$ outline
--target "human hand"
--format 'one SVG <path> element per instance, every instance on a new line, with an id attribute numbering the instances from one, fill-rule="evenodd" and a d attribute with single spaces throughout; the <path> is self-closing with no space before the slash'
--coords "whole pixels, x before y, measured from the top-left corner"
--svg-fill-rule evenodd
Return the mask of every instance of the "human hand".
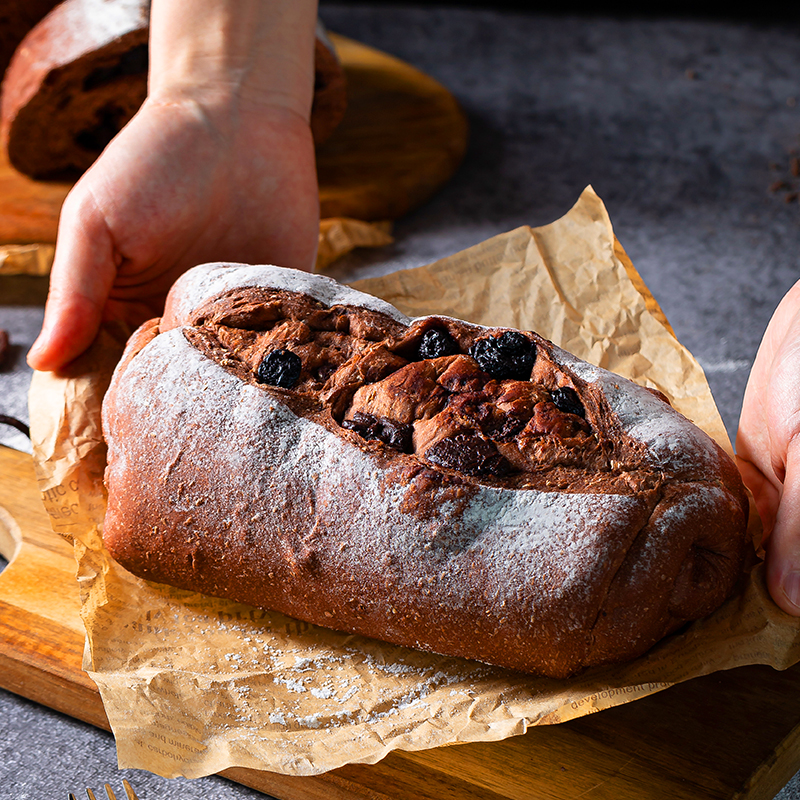
<path id="1" fill-rule="evenodd" d="M 313 96 L 316 0 L 151 0 L 150 11 L 148 97 L 143 106 L 74 187 L 62 209 L 43 328 L 27 359 L 38 370 L 57 370 L 88 348 L 103 319 L 118 319 L 132 326 L 160 313 L 169 288 L 180 274 L 196 264 L 212 261 L 267 263 L 304 269 L 312 268 L 319 235 L 319 205 L 313 138 L 308 124 Z"/>
<path id="2" fill-rule="evenodd" d="M 751 491 L 764 526 L 767 584 L 774 601 L 789 614 L 800 617 L 800 281 L 786 295 L 773 315 L 760 346 L 747 384 L 737 439 L 737 461 L 746 484 Z"/>
<path id="3" fill-rule="evenodd" d="M 160 313 L 167 291 L 178 276 L 195 264 L 217 260 L 266 263 L 311 270 L 317 245 L 319 207 L 313 142 L 307 121 L 287 107 L 235 106 L 216 97 L 206 104 L 184 94 L 174 101 L 149 99 L 71 191 L 63 207 L 43 328 L 27 359 L 38 370 L 56 370 L 84 351 L 93 339 L 102 320 L 116 318 L 133 326 Z"/>

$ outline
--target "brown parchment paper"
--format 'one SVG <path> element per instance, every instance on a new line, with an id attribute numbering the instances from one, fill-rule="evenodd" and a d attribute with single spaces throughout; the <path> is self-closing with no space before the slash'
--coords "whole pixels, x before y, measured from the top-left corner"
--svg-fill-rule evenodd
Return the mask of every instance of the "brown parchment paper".
<path id="1" fill-rule="evenodd" d="M 529 726 L 556 723 L 640 698 L 695 676 L 747 664 L 768 664 L 781 670 L 800 660 L 800 622 L 781 612 L 767 596 L 761 566 L 755 568 L 736 594 L 718 612 L 661 643 L 645 657 L 622 666 L 592 670 L 567 681 L 536 678 L 464 660 L 444 658 L 318 628 L 281 615 L 141 581 L 119 568 L 102 547 L 104 447 L 99 433 L 99 405 L 112 366 L 121 349 L 124 331 L 104 331 L 92 350 L 64 376 L 35 375 L 31 393 L 31 415 L 42 494 L 55 531 L 74 540 L 87 641 L 84 666 L 99 687 L 116 739 L 120 766 L 146 769 L 164 776 L 201 776 L 237 766 L 297 775 L 316 774 L 351 762 L 374 763 L 394 749 L 417 750 L 461 742 L 497 740 L 523 733 Z M 589 187 L 563 219 L 537 229 L 522 227 L 428 266 L 360 283 L 358 287 L 382 296 L 410 314 L 449 313 L 480 323 L 534 329 L 580 356 L 665 392 L 676 406 L 731 449 L 700 367 L 675 337 L 614 236 L 604 205 Z"/>
<path id="2" fill-rule="evenodd" d="M 370 222 L 349 218 L 337 217 L 320 220 L 319 241 L 314 271 L 323 271 L 337 260 L 358 247 L 378 247 L 387 245 L 392 242 L 390 221 Z M 12 244 L 0 245 L 0 275 L 21 275 L 44 276 L 49 274 L 53 262 L 55 246 L 48 243 Z"/>
<path id="3" fill-rule="evenodd" d="M 387 245 L 393 242 L 391 234 L 391 221 L 368 222 L 350 218 L 337 218 L 323 218 L 320 222 L 320 233 L 315 268 L 315 272 L 321 272 L 344 255 L 359 247 L 378 247 Z"/>
<path id="4" fill-rule="evenodd" d="M 44 276 L 49 274 L 54 256 L 54 244 L 9 244 L 0 246 L 0 275 L 19 275 Z"/>

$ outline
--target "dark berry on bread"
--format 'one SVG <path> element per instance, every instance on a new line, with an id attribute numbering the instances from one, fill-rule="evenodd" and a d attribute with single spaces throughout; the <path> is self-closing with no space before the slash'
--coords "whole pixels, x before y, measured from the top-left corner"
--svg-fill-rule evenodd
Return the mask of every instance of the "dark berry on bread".
<path id="1" fill-rule="evenodd" d="M 498 380 L 506 379 L 529 380 L 536 356 L 536 347 L 534 343 L 521 333 L 514 331 L 507 331 L 496 337 L 487 337 L 477 340 L 470 349 L 470 354 L 478 363 L 481 368 Z"/>
<path id="2" fill-rule="evenodd" d="M 559 387 L 551 392 L 552 402 L 560 411 L 567 413 L 574 414 L 581 417 L 585 417 L 585 409 L 574 389 L 567 387 Z"/>
<path id="3" fill-rule="evenodd" d="M 458 345 L 447 330 L 440 328 L 431 328 L 424 333 L 420 341 L 418 351 L 420 359 L 429 359 L 458 354 L 460 351 Z"/>
<path id="4" fill-rule="evenodd" d="M 283 349 L 270 352 L 262 361 L 257 371 L 256 378 L 259 383 L 286 389 L 292 388 L 299 378 L 302 368 L 302 361 L 296 354 L 288 350 Z"/>

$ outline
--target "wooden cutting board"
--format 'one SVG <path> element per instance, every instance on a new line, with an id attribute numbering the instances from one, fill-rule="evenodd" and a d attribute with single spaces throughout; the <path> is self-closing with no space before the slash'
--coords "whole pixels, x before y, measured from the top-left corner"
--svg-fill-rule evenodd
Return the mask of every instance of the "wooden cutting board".
<path id="1" fill-rule="evenodd" d="M 426 200 L 451 177 L 465 155 L 468 123 L 453 97 L 441 84 L 403 61 L 349 39 L 330 34 L 345 71 L 348 87 L 348 107 L 343 121 L 328 141 L 316 150 L 322 217 L 350 217 L 369 221 L 397 219 Z M 55 243 L 59 210 L 72 184 L 35 181 L 15 171 L 0 154 L 0 244 Z"/>
<path id="2" fill-rule="evenodd" d="M 644 699 L 564 724 L 531 729 L 527 734 L 496 743 L 467 744 L 414 753 L 393 752 L 377 765 L 350 765 L 320 776 L 299 778 L 236 768 L 222 773 L 228 778 L 285 800 L 447 800 L 572 800 L 579 798 L 618 800 L 720 800 L 725 799 L 770 800 L 800 767 L 800 665 L 781 673 L 765 667 L 747 667 L 696 679 Z M 51 531 L 36 485 L 31 457 L 0 446 L 0 551 L 11 564 L 0 574 L 0 687 L 102 728 L 108 725 L 97 688 L 81 668 L 83 636 L 72 548 Z"/>

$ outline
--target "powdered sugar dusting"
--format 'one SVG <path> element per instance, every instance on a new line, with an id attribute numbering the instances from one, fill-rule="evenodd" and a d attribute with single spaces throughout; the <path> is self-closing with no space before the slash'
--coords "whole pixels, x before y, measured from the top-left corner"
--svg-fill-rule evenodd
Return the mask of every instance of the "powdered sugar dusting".
<path id="1" fill-rule="evenodd" d="M 529 575 L 529 580 L 540 581 L 544 579 L 543 571 L 558 570 L 558 581 L 548 582 L 548 592 L 553 598 L 587 596 L 591 591 L 598 573 L 607 569 L 614 556 L 618 542 L 610 541 L 603 545 L 601 532 L 610 518 L 623 519 L 642 505 L 634 496 L 591 494 L 564 494 L 552 492 L 498 490 L 486 486 L 464 512 L 465 524 L 482 532 L 473 546 L 490 554 L 495 577 L 519 570 L 520 574 L 510 588 Z"/>
<path id="2" fill-rule="evenodd" d="M 109 471 L 137 481 L 134 492 L 139 502 L 132 524 L 158 529 L 164 493 L 168 496 L 170 518 L 164 536 L 173 537 L 185 563 L 224 562 L 228 556 L 238 564 L 226 572 L 212 568 L 217 593 L 264 604 L 316 624 L 378 636 L 392 642 L 558 674 L 580 667 L 600 607 L 631 545 L 650 518 L 659 496 L 651 491 L 618 494 L 518 489 L 459 482 L 452 477 L 421 478 L 424 489 L 386 468 L 385 456 L 295 413 L 281 401 L 281 393 L 236 377 L 188 343 L 181 328 L 168 324 L 125 368 L 124 387 L 108 410 L 109 425 L 122 418 L 129 435 L 122 448 L 110 436 Z M 553 360 L 585 381 L 599 386 L 626 433 L 646 445 L 645 462 L 669 478 L 705 480 L 707 470 L 717 470 L 719 456 L 714 442 L 645 388 L 553 348 Z M 322 277 L 276 267 L 212 263 L 188 272 L 171 293 L 168 314 L 175 324 L 213 297 L 247 286 L 308 294 L 326 305 L 342 304 L 380 312 L 406 325 L 412 321 L 386 303 Z M 198 530 L 211 544 L 187 544 L 179 539 Z M 307 694 L 306 681 L 284 682 L 288 693 Z M 335 688 L 314 686 L 316 700 L 330 699 Z M 194 484 L 198 475 L 215 497 L 199 496 Z M 529 663 L 504 661 L 510 651 Z M 152 474 L 165 489 L 148 485 Z M 257 593 L 243 596 L 241 585 Z M 188 585 L 208 587 L 205 579 Z M 546 640 L 552 655 L 538 645 Z"/>
<path id="3" fill-rule="evenodd" d="M 699 476 L 719 468 L 719 451 L 711 439 L 677 412 L 638 384 L 583 361 L 560 348 L 553 346 L 553 356 L 557 363 L 571 370 L 580 378 L 601 387 L 624 429 L 630 436 L 646 445 L 648 464 L 672 473 L 687 473 Z M 214 263 L 193 268 L 178 280 L 170 295 L 170 317 L 183 325 L 187 323 L 193 311 L 210 298 L 237 288 L 256 287 L 305 293 L 326 305 L 351 305 L 382 313 L 407 326 L 413 321 L 383 300 L 345 286 L 327 277 L 275 266 Z"/>
<path id="4" fill-rule="evenodd" d="M 556 613 L 568 621 L 559 635 L 589 626 L 605 574 L 614 570 L 630 541 L 623 532 L 644 515 L 643 501 L 633 496 L 557 493 L 478 486 L 460 518 L 444 500 L 433 497 L 433 514 L 425 521 L 401 509 L 410 487 L 400 482 L 388 482 L 379 460 L 322 426 L 297 415 L 261 387 L 241 381 L 191 346 L 178 328 L 153 339 L 128 366 L 125 393 L 118 394 L 116 413 L 140 426 L 132 438 L 141 441 L 148 469 L 159 463 L 158 481 L 166 481 L 178 458 L 213 471 L 214 503 L 199 505 L 195 491 L 179 489 L 170 500 L 171 508 L 202 530 L 227 530 L 272 561 L 279 552 L 291 567 L 282 579 L 292 580 L 292 570 L 301 569 L 318 535 L 326 572 L 356 586 L 384 585 L 397 597 L 396 606 L 382 612 L 387 638 L 436 650 L 435 641 L 407 642 L 408 618 L 420 609 L 426 618 L 443 620 L 475 608 L 499 631 L 511 624 L 506 609 L 522 605 L 512 624 L 535 630 L 538 618 Z M 122 469 L 133 444 L 127 442 L 124 454 L 111 437 L 110 469 Z M 260 503 L 258 519 L 248 508 L 248 497 L 270 498 L 268 504 Z M 281 538 L 289 518 L 296 529 L 293 535 Z M 363 600 L 366 616 L 373 614 L 369 592 Z M 158 442 L 164 456 L 154 458 L 152 442 Z M 338 549 L 327 544 L 328 534 L 343 544 Z M 286 688 L 304 692 L 302 681 Z"/>
<path id="5" fill-rule="evenodd" d="M 649 528 L 633 568 L 633 573 L 640 575 L 652 574 L 658 571 L 665 562 L 665 554 L 671 546 L 680 545 L 679 539 L 674 532 L 680 530 L 694 529 L 693 520 L 702 519 L 708 508 L 723 508 L 731 501 L 729 495 L 721 488 L 712 484 L 697 484 L 692 492 L 678 502 L 662 504 L 659 508 L 653 524 Z M 698 548 L 708 547 L 714 552 L 718 551 L 725 552 L 725 545 L 706 538 L 701 530 L 695 541 Z"/>
<path id="6" fill-rule="evenodd" d="M 343 285 L 327 277 L 292 269 L 268 265 L 250 265 L 227 263 L 213 263 L 194 267 L 178 279 L 170 293 L 171 317 L 181 324 L 188 323 L 193 311 L 212 297 L 240 288 L 260 288 L 291 291 L 307 294 L 325 305 L 351 305 L 382 313 L 403 324 L 409 324 L 411 320 L 390 304 L 380 299 Z"/>
<path id="7" fill-rule="evenodd" d="M 112 3 L 105 0 L 84 0 L 80 3 L 69 3 L 58 8 L 49 25 L 54 27 L 57 22 L 61 29 L 67 29 L 73 37 L 72 42 L 73 46 L 84 48 L 79 52 L 92 52 L 134 30 L 143 29 L 147 26 L 148 4 L 142 0 L 116 0 Z M 72 59 L 77 58 L 78 53 L 72 53 Z"/>
<path id="8" fill-rule="evenodd" d="M 695 476 L 702 479 L 707 475 L 718 471 L 720 462 L 719 449 L 712 439 L 677 411 L 640 385 L 611 372 L 587 363 L 558 347 L 553 347 L 553 357 L 558 363 L 568 368 L 584 381 L 599 385 L 626 433 L 647 447 L 646 460 L 649 465 L 683 477 Z"/>

